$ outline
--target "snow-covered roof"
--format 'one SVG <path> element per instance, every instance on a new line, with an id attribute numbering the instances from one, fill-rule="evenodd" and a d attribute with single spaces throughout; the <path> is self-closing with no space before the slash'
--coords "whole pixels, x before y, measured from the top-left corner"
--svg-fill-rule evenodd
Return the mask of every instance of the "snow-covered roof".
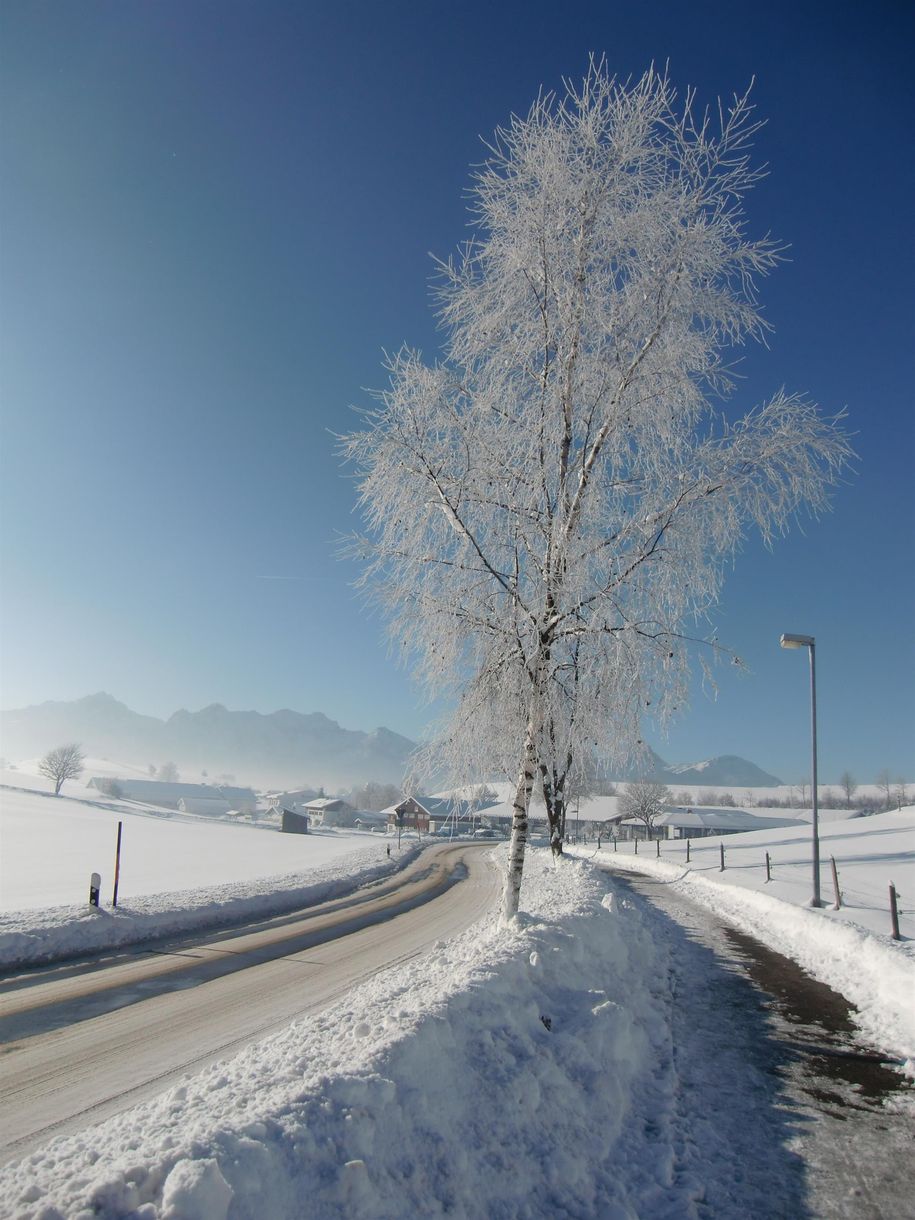
<path id="1" fill-rule="evenodd" d="M 212 815 L 224 813 L 228 813 L 231 809 L 229 802 L 220 796 L 192 797 L 182 797 L 178 802 L 178 808 L 187 813 Z"/>
<path id="2" fill-rule="evenodd" d="M 443 820 L 450 817 L 467 817 L 472 812 L 479 813 L 484 812 L 489 806 L 483 806 L 456 799 L 449 794 L 444 794 L 436 796 L 415 795 L 404 799 L 388 807 L 383 811 L 385 815 L 395 814 L 401 807 L 411 800 L 421 807 L 431 818 Z"/>
<path id="3" fill-rule="evenodd" d="M 240 797 L 247 800 L 256 800 L 256 795 L 252 789 L 234 788 L 218 788 L 214 786 L 202 784 L 121 778 L 116 778 L 115 782 L 123 796 L 128 799 L 154 804 L 163 802 L 174 803 L 183 798 L 220 799 L 236 799 Z M 87 787 L 104 790 L 112 781 L 110 777 L 96 776 L 88 781 Z"/>
<path id="4" fill-rule="evenodd" d="M 317 798 L 304 804 L 305 809 L 315 812 L 321 812 L 339 809 L 346 807 L 346 802 L 341 798 L 323 797 L 325 798 Z"/>
<path id="5" fill-rule="evenodd" d="M 703 807 L 692 806 L 684 808 L 680 807 L 667 810 L 655 819 L 655 826 L 671 826 L 687 829 L 698 829 L 702 828 L 732 831 L 744 831 L 772 829 L 797 825 L 796 819 L 760 816 L 743 809 L 724 807 Z M 630 818 L 625 820 L 634 821 Z"/>

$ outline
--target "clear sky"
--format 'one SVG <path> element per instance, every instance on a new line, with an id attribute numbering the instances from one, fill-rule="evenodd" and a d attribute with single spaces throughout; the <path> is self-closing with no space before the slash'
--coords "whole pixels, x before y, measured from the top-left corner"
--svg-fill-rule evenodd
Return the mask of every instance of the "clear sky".
<path id="1" fill-rule="evenodd" d="M 349 586 L 355 572 L 334 558 L 336 535 L 353 529 L 353 485 L 338 467 L 332 433 L 351 429 L 367 388 L 383 385 L 382 350 L 409 341 L 433 356 L 439 340 L 429 302 L 430 252 L 447 256 L 467 234 L 465 188 L 484 135 L 601 52 L 623 77 L 669 59 L 672 79 L 710 103 L 756 80 L 755 101 L 767 121 L 756 150 L 772 171 L 748 203 L 751 228 L 791 243 L 790 260 L 762 286 L 773 334 L 768 349 L 747 352 L 739 401 L 749 408 L 782 386 L 807 392 L 830 412 L 846 406 L 860 462 L 829 516 L 768 551 L 748 544 L 724 589 L 718 631 L 751 665 L 747 678 L 723 670 L 717 703 L 697 689 L 691 712 L 666 738 L 648 735 L 669 762 L 740 753 L 791 782 L 809 772 L 808 681 L 804 655 L 778 649 L 781 631 L 815 634 L 818 644 L 821 778 L 832 783 L 846 766 L 864 783 L 883 767 L 915 779 L 913 305 L 912 8 L 902 3 L 718 2 L 635 4 L 613 0 L 408 3 L 4 0 L 0 8 L 0 393 L 2 397 L 2 705 L 7 708 L 106 690 L 139 711 L 161 716 L 218 701 L 234 708 L 320 710 L 354 729 L 383 725 L 417 738 L 431 714 L 387 652 L 380 622 L 366 616 Z"/>

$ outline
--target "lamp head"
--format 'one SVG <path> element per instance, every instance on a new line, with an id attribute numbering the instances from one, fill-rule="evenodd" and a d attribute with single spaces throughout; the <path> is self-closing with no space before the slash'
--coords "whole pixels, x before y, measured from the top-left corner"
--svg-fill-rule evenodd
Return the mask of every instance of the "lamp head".
<path id="1" fill-rule="evenodd" d="M 815 637 L 804 635 L 786 633 L 780 636 L 780 647 L 788 649 L 795 649 L 803 647 L 809 647 L 813 648 L 815 644 Z"/>

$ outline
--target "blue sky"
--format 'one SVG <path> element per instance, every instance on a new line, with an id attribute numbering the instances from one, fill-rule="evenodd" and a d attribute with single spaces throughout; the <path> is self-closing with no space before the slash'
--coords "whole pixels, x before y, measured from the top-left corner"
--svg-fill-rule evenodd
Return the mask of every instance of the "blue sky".
<path id="1" fill-rule="evenodd" d="M 697 691 L 689 715 L 655 746 L 671 762 L 737 752 L 792 782 L 808 772 L 807 668 L 802 655 L 777 648 L 782 630 L 818 637 L 821 776 L 831 783 L 847 766 L 863 783 L 883 767 L 915 779 L 913 311 L 911 10 L 904 4 L 578 3 L 568 11 L 539 1 L 489 3 L 72 3 L 7 0 L 0 8 L 0 222 L 2 706 L 108 691 L 138 710 L 160 716 L 218 701 L 235 708 L 321 710 L 353 729 L 383 724 L 416 738 L 431 715 L 348 586 L 355 572 L 334 558 L 335 536 L 353 528 L 354 489 L 335 459 L 332 434 L 354 426 L 350 408 L 383 382 L 381 351 L 408 341 L 433 356 L 439 340 L 429 302 L 430 252 L 447 256 L 466 235 L 468 167 L 483 156 L 480 137 L 601 52 L 621 76 L 669 59 L 672 78 L 710 103 L 756 80 L 755 99 L 766 124 L 756 154 L 772 171 L 748 203 L 751 228 L 791 243 L 790 260 L 762 286 L 773 335 L 767 349 L 746 352 L 739 402 L 749 408 L 782 385 L 807 392 L 831 412 L 847 406 L 860 462 L 829 516 L 767 550 L 749 543 L 726 584 L 717 627 L 752 669 L 743 679 L 723 670 L 717 703 Z"/>

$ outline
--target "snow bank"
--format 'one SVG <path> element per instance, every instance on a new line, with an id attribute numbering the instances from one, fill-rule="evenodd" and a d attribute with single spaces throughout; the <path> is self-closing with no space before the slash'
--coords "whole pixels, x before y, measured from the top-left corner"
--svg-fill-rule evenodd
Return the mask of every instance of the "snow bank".
<path id="1" fill-rule="evenodd" d="M 611 1215 L 619 1220 L 644 1215 L 669 1184 L 665 1157 L 609 1156 L 626 1134 L 646 1121 L 641 1081 L 650 1068 L 653 1044 L 666 1038 L 667 1009 L 652 994 L 649 983 L 667 975 L 636 909 L 604 897 L 605 884 L 595 869 L 569 859 L 554 869 L 546 852 L 530 852 L 520 917 L 508 931 L 499 929 L 494 915 L 420 960 L 384 972 L 317 1017 L 306 1019 L 149 1102 L 75 1137 L 59 1140 L 0 1172 L 0 1196 L 22 1220 L 84 1217 L 187 1220 L 306 1217 L 498 1216 Z"/>
<path id="2" fill-rule="evenodd" d="M 377 841 L 369 847 L 346 851 L 328 864 L 305 871 L 192 890 L 162 893 L 120 902 L 117 908 L 78 904 L 0 914 L 0 969 L 50 962 L 166 936 L 236 924 L 251 919 L 266 918 L 347 894 L 360 886 L 406 866 L 417 854 L 417 844 L 390 858 L 383 853 L 383 844 Z"/>
<path id="3" fill-rule="evenodd" d="M 639 856 L 604 850 L 598 853 L 579 848 L 568 849 L 574 854 L 585 855 L 601 865 L 623 871 L 641 872 L 666 881 L 738 928 L 803 966 L 808 972 L 845 996 L 858 1009 L 854 1016 L 865 1038 L 886 1052 L 906 1060 L 908 1073 L 915 1076 L 915 944 L 911 941 L 896 942 L 860 926 L 828 908 L 816 910 L 763 892 L 764 880 L 755 888 L 734 870 L 716 874 L 646 855 L 644 843 Z"/>

